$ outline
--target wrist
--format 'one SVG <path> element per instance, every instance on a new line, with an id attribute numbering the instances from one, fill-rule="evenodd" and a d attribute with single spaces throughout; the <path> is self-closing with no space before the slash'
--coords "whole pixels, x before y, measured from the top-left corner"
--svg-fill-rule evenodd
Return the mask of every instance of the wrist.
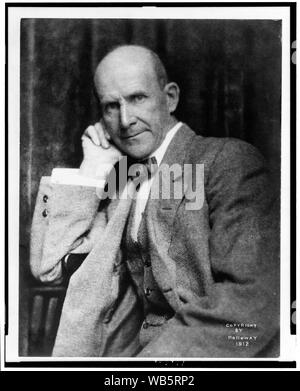
<path id="1" fill-rule="evenodd" d="M 107 177 L 113 166 L 113 164 L 109 163 L 98 162 L 94 159 L 87 159 L 85 158 L 82 162 L 82 163 L 79 169 L 79 175 L 87 177 L 94 178 L 92 179 L 106 180 Z"/>

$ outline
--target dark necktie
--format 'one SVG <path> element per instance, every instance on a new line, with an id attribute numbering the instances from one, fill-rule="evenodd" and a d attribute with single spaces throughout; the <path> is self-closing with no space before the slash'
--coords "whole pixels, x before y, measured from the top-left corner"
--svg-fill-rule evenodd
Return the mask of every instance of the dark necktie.
<path id="1" fill-rule="evenodd" d="M 141 183 L 145 180 L 148 180 L 154 175 L 158 168 L 157 161 L 155 157 L 151 157 L 149 158 L 141 161 L 137 161 L 133 162 L 134 166 L 132 172 L 129 172 L 129 176 L 134 182 L 138 180 L 138 183 L 136 189 L 138 192 Z M 129 165 L 129 169 L 130 171 L 130 167 Z"/>

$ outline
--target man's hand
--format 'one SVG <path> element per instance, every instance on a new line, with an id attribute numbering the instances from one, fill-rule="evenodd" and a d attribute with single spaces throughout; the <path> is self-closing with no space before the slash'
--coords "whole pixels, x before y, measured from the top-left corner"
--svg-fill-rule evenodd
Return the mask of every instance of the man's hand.
<path id="1" fill-rule="evenodd" d="M 97 179 L 105 179 L 116 162 L 120 160 L 122 156 L 121 152 L 112 144 L 110 142 L 110 137 L 102 124 L 99 122 L 94 125 L 89 126 L 82 135 L 82 143 L 84 158 L 79 170 L 79 174 Z"/>

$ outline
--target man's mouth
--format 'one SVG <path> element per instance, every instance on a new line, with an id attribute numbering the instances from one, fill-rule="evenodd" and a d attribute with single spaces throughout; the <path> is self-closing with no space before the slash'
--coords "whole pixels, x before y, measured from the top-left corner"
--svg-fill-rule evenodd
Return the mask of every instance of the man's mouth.
<path id="1" fill-rule="evenodd" d="M 129 134 L 121 136 L 121 139 L 130 139 L 138 136 L 143 133 L 145 132 L 143 131 L 139 131 L 141 132 L 132 133 L 134 134 Z"/>

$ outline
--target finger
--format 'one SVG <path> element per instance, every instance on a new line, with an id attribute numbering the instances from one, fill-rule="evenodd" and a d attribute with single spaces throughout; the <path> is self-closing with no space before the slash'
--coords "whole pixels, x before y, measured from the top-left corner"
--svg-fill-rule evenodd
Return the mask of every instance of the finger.
<path id="1" fill-rule="evenodd" d="M 105 135 L 104 130 L 100 123 L 99 122 L 94 125 L 96 126 L 94 126 L 97 132 L 98 137 L 100 141 L 101 146 L 106 149 L 108 149 L 110 146 L 110 144 Z"/>
<path id="2" fill-rule="evenodd" d="M 99 123 L 103 130 L 106 138 L 108 139 L 106 140 L 111 140 L 111 137 L 104 124 L 103 120 L 102 118 L 99 122 Z"/>
<path id="3" fill-rule="evenodd" d="M 81 138 L 82 142 L 82 146 L 85 147 L 89 145 L 93 145 L 94 143 L 91 139 L 91 138 L 84 134 Z"/>
<path id="4" fill-rule="evenodd" d="M 107 130 L 104 128 L 104 134 L 107 140 L 111 140 L 111 137 Z"/>
<path id="5" fill-rule="evenodd" d="M 90 138 L 93 142 L 95 144 L 99 146 L 100 144 L 100 140 L 97 132 L 94 126 L 90 125 L 86 130 L 84 133 L 84 135 Z"/>
<path id="6" fill-rule="evenodd" d="M 107 140 L 111 140 L 111 137 L 109 133 L 105 130 L 104 129 L 104 133 Z"/>

